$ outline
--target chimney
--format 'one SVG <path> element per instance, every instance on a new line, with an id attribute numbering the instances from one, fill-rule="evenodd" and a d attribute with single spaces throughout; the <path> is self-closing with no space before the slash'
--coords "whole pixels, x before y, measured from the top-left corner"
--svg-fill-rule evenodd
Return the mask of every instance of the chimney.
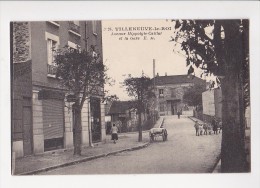
<path id="1" fill-rule="evenodd" d="M 167 72 L 165 72 L 165 76 L 167 76 Z"/>
<path id="2" fill-rule="evenodd" d="M 156 76 L 159 77 L 159 73 L 158 72 Z"/>

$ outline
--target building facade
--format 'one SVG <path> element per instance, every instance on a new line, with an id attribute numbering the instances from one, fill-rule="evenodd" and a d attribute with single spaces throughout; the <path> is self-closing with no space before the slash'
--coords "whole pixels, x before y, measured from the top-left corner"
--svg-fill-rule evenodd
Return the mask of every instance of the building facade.
<path id="1" fill-rule="evenodd" d="M 35 154 L 40 154 L 52 150 L 73 148 L 73 121 L 72 102 L 68 102 L 66 98 L 66 88 L 62 88 L 55 77 L 56 71 L 56 67 L 54 63 L 54 55 L 53 50 L 68 46 L 71 48 L 80 48 L 93 51 L 93 56 L 98 53 L 102 55 L 102 38 L 101 21 L 45 21 L 40 22 L 15 22 L 11 23 L 11 42 L 12 88 L 12 151 L 16 153 L 16 157 L 20 157 Z M 82 112 L 82 145 L 89 145 L 89 134 L 88 130 L 91 130 L 93 142 L 99 142 L 105 139 L 105 125 L 104 106 L 101 101 L 102 95 L 94 95 L 85 102 Z"/>
<path id="2" fill-rule="evenodd" d="M 215 117 L 219 120 L 223 119 L 222 118 L 222 93 L 221 88 L 218 88 L 214 89 L 208 90 L 202 93 L 202 97 L 203 113 L 203 119 L 209 122 L 211 122 L 212 118 Z"/>
<path id="3" fill-rule="evenodd" d="M 159 112 L 159 115 L 163 116 L 166 115 L 176 115 L 179 110 L 181 112 L 188 109 L 189 108 L 185 103 L 183 100 L 183 95 L 187 88 L 198 85 L 198 84 L 202 85 L 206 87 L 206 81 L 201 79 L 197 77 L 185 75 L 160 76 L 157 75 L 156 77 L 152 79 L 153 84 L 154 84 L 156 99 L 156 104 L 155 110 Z"/>

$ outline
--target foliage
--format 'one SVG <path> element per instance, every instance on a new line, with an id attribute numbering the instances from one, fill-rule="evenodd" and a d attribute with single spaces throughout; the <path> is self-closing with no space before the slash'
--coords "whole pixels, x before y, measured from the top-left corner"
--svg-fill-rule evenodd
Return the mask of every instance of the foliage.
<path id="1" fill-rule="evenodd" d="M 149 99 L 153 97 L 154 95 L 154 94 L 151 90 L 151 80 L 150 78 L 145 76 L 139 77 L 131 77 L 131 75 L 129 75 L 129 77 L 124 80 L 123 84 L 126 88 L 126 90 L 129 96 L 136 98 L 139 102 L 139 104 L 137 108 L 140 112 L 144 112 L 146 104 L 148 103 Z"/>
<path id="2" fill-rule="evenodd" d="M 141 115 L 142 113 L 146 112 L 149 105 L 149 101 L 153 96 L 154 98 L 154 92 L 153 94 L 151 84 L 151 79 L 143 75 L 140 77 L 131 77 L 131 75 L 129 75 L 129 77 L 124 80 L 123 85 L 124 86 L 126 87 L 126 90 L 129 96 L 135 97 L 137 100 L 137 112 L 139 115 L 138 126 L 139 132 L 138 141 L 141 142 L 142 140 L 142 134 Z"/>
<path id="3" fill-rule="evenodd" d="M 119 99 L 119 98 L 116 94 L 114 95 L 107 95 L 103 98 L 103 102 L 108 103 L 112 103 L 114 101 L 118 101 Z"/>
<path id="4" fill-rule="evenodd" d="M 86 98 L 92 95 L 103 95 L 102 93 L 104 84 L 108 77 L 107 77 L 105 73 L 106 69 L 101 60 L 99 56 L 94 57 L 92 53 L 88 51 L 80 49 L 73 49 L 66 46 L 64 48 L 56 52 L 55 62 L 57 66 L 57 70 L 56 77 L 59 78 L 60 83 L 68 89 L 71 94 L 75 97 L 75 101 L 79 102 L 80 107 L 81 109 Z"/>
<path id="5" fill-rule="evenodd" d="M 106 74 L 106 69 L 99 55 L 94 55 L 94 53 L 90 51 L 83 50 L 79 48 L 75 49 L 65 46 L 65 47 L 56 51 L 55 59 L 55 63 L 57 67 L 56 77 L 57 77 L 61 85 L 65 87 L 68 92 L 67 100 L 70 100 L 70 102 L 74 102 L 73 106 L 74 120 L 73 126 L 74 140 L 74 155 L 81 155 L 81 140 L 82 130 L 81 113 L 85 100 L 86 102 L 87 97 L 98 96 L 102 97 L 104 95 L 103 88 L 105 82 L 108 78 Z M 92 137 L 90 127 L 89 130 L 89 144 L 92 145 Z"/>
<path id="6" fill-rule="evenodd" d="M 222 89 L 222 118 L 223 126 L 221 152 L 221 168 L 222 172 L 248 172 L 250 168 L 250 164 L 246 161 L 245 142 L 245 109 L 249 104 L 250 100 L 249 79 L 249 20 L 176 20 L 175 25 L 176 31 L 172 39 L 177 47 L 177 44 L 185 53 L 186 61 L 189 68 L 188 74 L 194 74 L 194 68 L 196 67 L 201 69 L 206 76 L 212 74 L 217 76 L 217 83 Z"/>
<path id="7" fill-rule="evenodd" d="M 212 74 L 218 77 L 217 80 L 217 84 L 221 85 L 221 78 L 226 75 L 230 66 L 228 61 L 229 61 L 230 56 L 235 55 L 242 61 L 236 63 L 232 71 L 237 71 L 242 76 L 241 81 L 244 86 L 244 103 L 246 108 L 250 102 L 249 95 L 250 97 L 249 82 L 249 36 L 249 20 L 174 20 L 176 30 L 172 39 L 176 46 L 180 47 L 185 53 L 187 67 L 189 66 L 188 74 L 194 74 L 194 68 L 200 68 L 203 72 L 201 76 L 205 75 L 207 76 Z"/>
<path id="8" fill-rule="evenodd" d="M 183 98 L 184 102 L 188 104 L 189 106 L 193 106 L 197 107 L 198 106 L 202 106 L 202 92 L 206 91 L 205 86 L 201 85 L 196 85 L 194 86 L 193 86 L 187 89 L 184 93 Z"/>

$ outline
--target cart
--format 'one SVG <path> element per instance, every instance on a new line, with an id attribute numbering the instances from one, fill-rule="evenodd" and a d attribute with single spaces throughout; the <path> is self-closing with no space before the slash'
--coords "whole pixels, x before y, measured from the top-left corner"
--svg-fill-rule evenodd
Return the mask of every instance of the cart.
<path id="1" fill-rule="evenodd" d="M 150 129 L 149 133 L 150 141 L 152 142 L 156 140 L 156 138 L 160 137 L 161 136 L 163 141 L 166 141 L 167 139 L 167 134 L 168 136 L 167 131 L 165 128 L 153 128 L 151 129 Z"/>

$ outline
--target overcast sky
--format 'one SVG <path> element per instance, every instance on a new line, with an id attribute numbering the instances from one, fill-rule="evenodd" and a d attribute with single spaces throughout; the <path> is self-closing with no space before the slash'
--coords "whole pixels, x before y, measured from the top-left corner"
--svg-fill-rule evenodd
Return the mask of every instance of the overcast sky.
<path id="1" fill-rule="evenodd" d="M 120 83 L 122 83 L 126 75 L 130 74 L 133 76 L 141 76 L 142 71 L 151 78 L 153 77 L 153 59 L 156 61 L 155 72 L 162 76 L 166 73 L 169 75 L 174 75 L 187 74 L 187 70 L 185 57 L 179 53 L 173 52 L 174 47 L 172 42 L 169 42 L 174 31 L 173 24 L 171 21 L 167 20 L 112 20 L 114 21 L 106 20 L 102 21 L 103 37 L 103 57 L 105 64 L 109 67 L 108 75 L 117 81 L 113 87 L 106 86 L 106 90 L 109 90 L 109 94 L 116 94 L 120 100 L 128 100 L 129 98 Z M 135 36 L 128 35 L 128 32 L 133 32 L 140 40 L 136 40 Z M 144 31 L 146 34 L 147 40 L 143 40 Z M 125 31 L 126 29 L 130 30 L 137 29 L 134 31 Z M 124 40 L 126 36 L 129 40 Z M 155 32 L 155 27 L 158 29 Z"/>

